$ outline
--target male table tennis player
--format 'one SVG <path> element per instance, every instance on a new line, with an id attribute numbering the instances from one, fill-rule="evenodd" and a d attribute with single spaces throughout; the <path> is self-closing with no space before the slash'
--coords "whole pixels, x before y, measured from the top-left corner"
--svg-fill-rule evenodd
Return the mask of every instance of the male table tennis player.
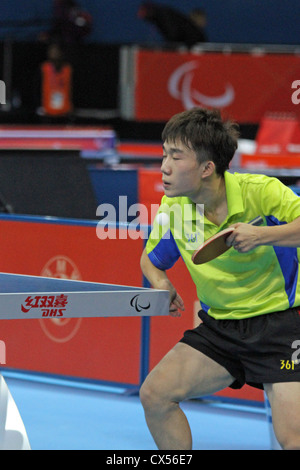
<path id="1" fill-rule="evenodd" d="M 170 314 L 177 317 L 184 308 L 179 286 L 172 286 L 166 272 L 182 256 L 196 287 L 202 310 L 198 313 L 202 322 L 199 327 L 185 332 L 182 339 L 149 374 L 141 388 L 140 395 L 148 427 L 159 449 L 192 449 L 192 437 L 188 422 L 179 405 L 184 400 L 211 394 L 227 387 L 240 388 L 246 383 L 252 386 L 265 389 L 271 404 L 275 433 L 283 449 L 300 449 L 300 364 L 292 359 L 294 341 L 300 340 L 300 281 L 297 249 L 300 245 L 300 198 L 277 179 L 259 175 L 233 173 L 226 171 L 237 147 L 238 127 L 230 122 L 224 122 L 217 111 L 196 108 L 176 115 L 166 125 L 162 134 L 163 146 L 162 177 L 165 194 L 161 202 L 172 208 L 172 204 L 204 204 L 204 239 L 208 238 L 220 230 L 232 225 L 236 228 L 226 242 L 233 247 L 224 254 L 208 263 L 196 266 L 191 261 L 192 251 L 187 249 L 186 236 L 175 238 L 171 222 L 167 234 L 163 230 L 160 238 L 152 234 L 159 232 L 155 222 L 141 259 L 142 271 L 154 287 L 170 290 Z M 259 215 L 265 220 L 263 226 L 257 227 L 246 224 Z"/>

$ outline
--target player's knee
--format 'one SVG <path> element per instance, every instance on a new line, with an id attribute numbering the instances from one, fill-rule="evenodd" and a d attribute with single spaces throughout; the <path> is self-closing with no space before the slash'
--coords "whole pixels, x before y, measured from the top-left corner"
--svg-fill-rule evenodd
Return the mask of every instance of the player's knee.
<path id="1" fill-rule="evenodd" d="M 155 386 L 149 378 L 147 378 L 140 388 L 140 400 L 145 411 L 150 410 L 152 410 L 159 407 L 160 399 L 160 398 L 159 394 L 155 388 Z"/>
<path id="2" fill-rule="evenodd" d="M 172 406 L 172 399 L 165 393 L 163 391 L 157 382 L 149 377 L 145 381 L 141 387 L 140 392 L 140 400 L 145 411 L 145 412 L 158 413 L 162 412 Z"/>

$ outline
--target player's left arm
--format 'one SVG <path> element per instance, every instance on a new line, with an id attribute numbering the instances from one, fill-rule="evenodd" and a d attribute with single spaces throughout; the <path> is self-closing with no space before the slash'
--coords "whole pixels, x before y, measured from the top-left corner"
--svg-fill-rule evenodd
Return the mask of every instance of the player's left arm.
<path id="1" fill-rule="evenodd" d="M 281 225 L 258 227 L 243 223 L 239 223 L 232 225 L 235 229 L 233 233 L 228 238 L 226 242 L 229 246 L 233 246 L 238 252 L 247 252 L 261 245 L 292 247 L 300 247 L 300 216 L 291 222 Z"/>

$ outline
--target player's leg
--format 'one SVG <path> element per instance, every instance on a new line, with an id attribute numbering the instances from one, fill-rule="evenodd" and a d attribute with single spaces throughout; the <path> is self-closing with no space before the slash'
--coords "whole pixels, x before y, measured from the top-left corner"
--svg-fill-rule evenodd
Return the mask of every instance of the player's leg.
<path id="1" fill-rule="evenodd" d="M 226 369 L 199 351 L 183 343 L 178 343 L 149 374 L 141 388 L 140 393 L 141 402 L 144 408 L 147 424 L 155 442 L 159 449 L 178 450 L 187 450 L 192 448 L 192 438 L 190 429 L 187 419 L 178 404 L 184 400 L 211 394 L 231 385 L 234 379 Z"/>
<path id="2" fill-rule="evenodd" d="M 272 418 L 275 435 L 282 448 L 286 450 L 300 450 L 300 382 L 283 382 L 285 383 L 265 384 L 263 385 L 268 396 L 272 411 Z"/>

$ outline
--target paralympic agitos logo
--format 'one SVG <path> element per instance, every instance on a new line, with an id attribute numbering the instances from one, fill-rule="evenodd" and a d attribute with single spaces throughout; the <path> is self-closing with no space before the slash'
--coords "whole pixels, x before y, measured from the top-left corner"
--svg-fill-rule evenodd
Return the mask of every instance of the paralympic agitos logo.
<path id="1" fill-rule="evenodd" d="M 184 108 L 186 109 L 190 109 L 196 106 L 209 106 L 219 108 L 223 108 L 232 104 L 235 98 L 235 91 L 231 83 L 227 83 L 225 86 L 225 91 L 221 95 L 215 96 L 208 96 L 193 88 L 193 79 L 195 74 L 200 67 L 199 61 L 195 60 L 193 61 L 187 62 L 177 68 L 171 75 L 168 82 L 168 93 L 174 98 L 181 101 Z"/>
<path id="2" fill-rule="evenodd" d="M 135 308 L 135 310 L 139 313 L 143 311 L 144 310 L 148 310 L 150 307 L 150 302 L 149 302 L 145 305 L 141 305 L 139 302 L 139 294 L 137 294 L 131 299 L 130 304 L 131 306 Z"/>

